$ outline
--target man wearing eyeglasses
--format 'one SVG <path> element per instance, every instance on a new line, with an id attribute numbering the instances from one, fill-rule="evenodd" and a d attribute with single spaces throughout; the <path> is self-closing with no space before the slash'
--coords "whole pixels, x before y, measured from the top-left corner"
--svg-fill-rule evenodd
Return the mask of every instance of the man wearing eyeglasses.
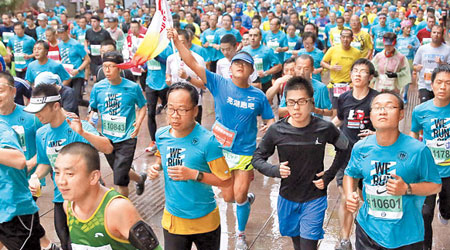
<path id="1" fill-rule="evenodd" d="M 113 142 L 114 150 L 111 154 L 105 155 L 109 164 L 113 170 L 114 176 L 114 184 L 118 186 L 118 191 L 125 196 L 129 195 L 128 183 L 132 180 L 136 183 L 136 194 L 140 195 L 144 192 L 146 176 L 145 173 L 138 175 L 131 167 L 136 147 L 138 135 L 147 110 L 146 105 L 146 101 L 141 88 L 138 84 L 120 76 L 120 70 L 117 66 L 117 64 L 123 63 L 123 56 L 117 51 L 108 52 L 103 55 L 103 68 L 106 78 L 93 86 L 90 98 L 90 106 L 92 110 L 90 114 L 90 121 L 95 111 L 98 112 L 102 125 L 102 133 Z"/>
<path id="2" fill-rule="evenodd" d="M 356 249 L 396 249 L 421 250 L 424 238 L 424 222 L 421 216 L 422 206 L 426 196 L 438 193 L 441 189 L 441 180 L 430 150 L 424 145 L 413 138 L 401 133 L 399 129 L 399 121 L 404 118 L 404 108 L 402 99 L 396 94 L 391 92 L 384 92 L 375 96 L 371 104 L 370 119 L 377 133 L 358 141 L 353 148 L 350 160 L 345 171 L 343 186 L 348 210 L 353 213 L 359 208 L 359 196 L 356 192 L 357 183 L 361 178 L 363 186 L 363 194 L 364 202 L 357 216 L 356 223 Z"/>
<path id="3" fill-rule="evenodd" d="M 415 138 L 419 138 L 420 131 L 423 131 L 423 140 L 430 150 L 432 151 L 434 160 L 437 166 L 442 182 L 442 190 L 439 194 L 439 209 L 438 216 L 441 223 L 447 225 L 450 218 L 450 170 L 449 166 L 450 158 L 450 135 L 449 131 L 450 111 L 449 107 L 450 101 L 450 66 L 446 64 L 438 66 L 433 72 L 431 78 L 431 87 L 433 91 L 434 98 L 415 107 L 412 116 L 411 131 L 410 135 Z M 432 223 L 434 215 L 436 200 L 436 195 L 434 194 L 426 198 L 422 211 L 425 224 L 425 234 L 424 249 L 431 249 L 433 232 L 432 227 Z"/>
<path id="4" fill-rule="evenodd" d="M 156 134 L 157 156 L 157 162 L 147 169 L 150 180 L 159 177 L 159 170 L 164 170 L 164 176 L 166 200 L 162 221 L 162 226 L 164 230 L 164 248 L 168 250 L 191 249 L 193 242 L 198 249 L 219 249 L 221 232 L 219 211 L 214 198 L 214 193 L 211 186 L 227 187 L 232 185 L 231 175 L 220 145 L 215 138 L 212 132 L 207 130 L 195 121 L 196 116 L 199 111 L 197 103 L 199 97 L 195 87 L 187 83 L 180 82 L 170 86 L 168 91 L 167 118 L 169 125 L 158 130 Z"/>
<path id="5" fill-rule="evenodd" d="M 289 79 L 285 87 L 286 106 L 290 116 L 282 119 L 271 126 L 266 133 L 255 152 L 252 163 L 255 168 L 266 176 L 282 178 L 279 194 L 277 208 L 281 235 L 291 237 L 295 250 L 302 249 L 317 249 L 318 240 L 322 239 L 324 233 L 323 224 L 327 202 L 327 187 L 346 158 L 344 152 L 348 147 L 348 139 L 330 122 L 325 121 L 311 114 L 315 108 L 313 95 L 314 90 L 309 80 L 297 76 Z M 325 172 L 323 162 L 325 151 L 325 147 L 327 143 L 333 144 L 337 152 L 331 167 Z M 277 147 L 280 165 L 273 165 L 266 161 L 274 152 Z"/>

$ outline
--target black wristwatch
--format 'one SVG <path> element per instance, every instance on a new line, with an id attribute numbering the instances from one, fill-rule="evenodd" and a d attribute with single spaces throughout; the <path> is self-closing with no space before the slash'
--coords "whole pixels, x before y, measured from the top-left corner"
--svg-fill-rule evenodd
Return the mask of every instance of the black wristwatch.
<path id="1" fill-rule="evenodd" d="M 186 79 L 186 81 L 191 82 L 191 78 L 192 80 L 191 76 L 188 76 Z"/>
<path id="2" fill-rule="evenodd" d="M 407 183 L 407 186 L 406 195 L 412 195 L 412 190 L 411 185 Z"/>
<path id="3" fill-rule="evenodd" d="M 200 171 L 198 171 L 198 173 L 196 177 L 196 181 L 199 182 L 201 182 L 204 176 L 204 173 Z"/>

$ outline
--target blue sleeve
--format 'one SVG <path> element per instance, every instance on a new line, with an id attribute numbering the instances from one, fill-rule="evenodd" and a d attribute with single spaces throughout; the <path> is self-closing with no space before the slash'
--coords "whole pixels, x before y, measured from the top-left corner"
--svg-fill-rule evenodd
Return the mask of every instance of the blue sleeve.
<path id="1" fill-rule="evenodd" d="M 286 37 L 285 35 L 281 41 L 280 47 L 288 47 L 288 42 Z"/>
<path id="2" fill-rule="evenodd" d="M 237 31 L 235 35 L 236 37 L 237 42 L 240 43 L 242 41 L 242 37 L 240 33 L 236 30 Z"/>
<path id="3" fill-rule="evenodd" d="M 362 171 L 362 167 L 361 163 L 360 165 L 359 148 L 357 143 L 354 148 L 352 150 L 350 159 L 346 168 L 345 169 L 345 175 L 352 177 L 352 178 L 361 179 L 364 177 Z M 367 140 L 367 139 L 368 138 L 364 139 Z"/>
<path id="4" fill-rule="evenodd" d="M 271 119 L 275 118 L 271 107 L 266 96 L 264 95 L 262 95 L 262 113 L 261 111 L 262 119 L 266 120 Z"/>
<path id="5" fill-rule="evenodd" d="M 91 91 L 89 104 L 91 108 L 96 109 L 97 111 L 98 107 L 98 104 L 96 98 L 97 97 L 96 90 L 97 89 L 95 85 L 94 85 Z"/>
<path id="6" fill-rule="evenodd" d="M 417 133 L 422 130 L 423 130 L 423 128 L 418 119 L 418 114 L 417 108 L 415 108 L 412 113 L 411 122 L 411 131 Z"/>
<path id="7" fill-rule="evenodd" d="M 270 53 L 269 51 L 269 56 L 271 59 L 271 63 L 270 68 L 271 68 L 276 65 L 279 64 L 280 64 L 278 57 L 274 52 L 273 49 L 269 49 Z"/>
<path id="8" fill-rule="evenodd" d="M 0 143 L 0 147 L 3 148 L 9 148 L 16 149 L 22 152 L 23 154 L 22 148 L 20 145 L 17 134 L 16 134 L 14 130 L 10 129 L 8 129 L 6 130 L 6 125 L 3 125 L 4 123 L 2 124 L 1 129 L 6 131 L 1 131 Z"/>
<path id="9" fill-rule="evenodd" d="M 219 75 L 216 74 L 209 71 L 210 70 L 205 69 L 206 79 L 206 85 L 205 85 L 214 97 L 217 93 L 217 89 L 218 89 L 219 82 L 224 81 L 225 81 L 225 79 Z"/>
<path id="10" fill-rule="evenodd" d="M 284 95 L 283 95 L 280 101 L 279 107 L 284 107 L 282 108 L 286 107 L 286 100 Z"/>
<path id="11" fill-rule="evenodd" d="M 299 50 L 301 47 L 300 39 L 298 42 L 297 40 L 296 46 L 295 44 L 294 50 Z"/>
<path id="12" fill-rule="evenodd" d="M 216 32 L 215 34 L 213 43 L 216 44 L 220 44 L 220 37 L 218 33 L 220 32 Z"/>
<path id="13" fill-rule="evenodd" d="M 28 69 L 26 71 L 25 80 L 29 81 L 32 85 L 34 82 L 35 78 L 32 73 L 32 70 L 29 66 Z"/>
<path id="14" fill-rule="evenodd" d="M 319 108 L 324 109 L 332 110 L 332 104 L 329 98 L 329 96 L 328 89 L 325 87 L 320 89 L 320 95 L 321 97 L 320 104 Z"/>
<path id="15" fill-rule="evenodd" d="M 14 38 L 13 36 L 11 39 L 10 38 L 7 44 L 7 48 L 8 47 L 12 49 L 15 48 L 13 46 L 13 42 Z"/>
<path id="16" fill-rule="evenodd" d="M 419 182 L 431 182 L 441 184 L 442 180 L 439 173 L 437 166 L 435 163 L 434 159 L 430 150 L 428 147 L 424 147 L 423 149 L 417 157 L 418 157 L 417 161 L 416 168 L 420 173 L 420 178 Z"/>
<path id="17" fill-rule="evenodd" d="M 42 138 L 42 133 L 39 133 L 39 130 L 36 136 L 36 142 L 37 160 L 37 164 L 42 164 L 51 165 L 47 155 L 46 153 L 46 149 L 44 144 L 45 142 L 44 138 Z"/>
<path id="18" fill-rule="evenodd" d="M 86 55 L 86 51 L 84 47 L 84 46 L 79 43 L 77 45 L 77 50 L 80 56 L 80 57 L 84 59 L 84 58 Z"/>
<path id="19" fill-rule="evenodd" d="M 143 94 L 143 92 L 140 85 L 138 84 L 137 83 L 135 87 L 135 91 L 137 98 L 137 102 L 136 102 L 138 107 L 141 108 L 145 106 L 147 102 Z"/>
<path id="20" fill-rule="evenodd" d="M 58 63 L 58 64 L 57 68 L 58 72 L 59 77 L 60 75 L 61 81 L 63 81 L 67 80 L 71 78 L 70 74 L 68 73 L 62 65 L 63 64 Z"/>
<path id="21" fill-rule="evenodd" d="M 221 146 L 213 135 L 212 134 L 208 142 L 208 144 L 204 147 L 205 151 L 205 158 L 207 162 L 210 162 L 220 158 L 223 157 L 223 152 Z"/>

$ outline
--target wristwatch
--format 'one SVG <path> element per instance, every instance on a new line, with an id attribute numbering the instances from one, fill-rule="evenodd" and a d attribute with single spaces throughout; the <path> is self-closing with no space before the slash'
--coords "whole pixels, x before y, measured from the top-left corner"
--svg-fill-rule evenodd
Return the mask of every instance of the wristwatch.
<path id="1" fill-rule="evenodd" d="M 406 195 L 412 195 L 412 189 L 410 184 L 408 182 L 407 185 Z"/>
<path id="2" fill-rule="evenodd" d="M 188 76 L 186 79 L 186 81 L 190 82 L 192 78 L 190 77 L 192 76 Z"/>
<path id="3" fill-rule="evenodd" d="M 200 171 L 198 171 L 198 173 L 196 177 L 196 181 L 199 182 L 201 182 L 204 176 L 204 173 Z"/>

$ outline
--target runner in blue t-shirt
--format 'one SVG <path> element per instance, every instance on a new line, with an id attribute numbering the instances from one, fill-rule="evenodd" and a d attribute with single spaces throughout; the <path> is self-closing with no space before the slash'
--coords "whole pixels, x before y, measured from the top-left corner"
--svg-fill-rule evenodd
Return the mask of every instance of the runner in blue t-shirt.
<path id="1" fill-rule="evenodd" d="M 278 58 L 272 49 L 266 46 L 261 44 L 262 37 L 261 34 L 261 30 L 258 28 L 253 28 L 249 30 L 250 44 L 241 50 L 248 53 L 253 57 L 255 70 L 257 70 L 258 78 L 253 85 L 261 89 L 265 92 L 272 86 L 272 76 L 277 73 L 281 71 L 282 67 Z"/>
<path id="2" fill-rule="evenodd" d="M 422 249 L 424 237 L 424 224 L 421 214 L 423 203 L 426 195 L 436 194 L 441 189 L 441 180 L 430 150 L 423 144 L 399 132 L 399 121 L 404 118 L 403 100 L 397 95 L 389 92 L 384 92 L 375 96 L 372 102 L 370 115 L 371 121 L 376 130 L 376 134 L 369 136 L 355 144 L 352 151 L 351 157 L 346 169 L 343 184 L 346 198 L 347 208 L 352 213 L 358 210 L 359 202 L 359 196 L 356 192 L 356 182 L 362 178 L 364 202 L 358 213 L 356 225 L 356 249 L 383 249 L 387 248 Z"/>
<path id="3" fill-rule="evenodd" d="M 386 14 L 382 13 L 381 12 L 378 16 L 379 20 L 379 24 L 372 26 L 371 30 L 370 31 L 374 45 L 374 55 L 375 55 L 380 52 L 384 49 L 383 39 L 383 35 L 388 32 L 393 32 L 393 31 L 390 27 L 386 25 Z"/>
<path id="4" fill-rule="evenodd" d="M 423 141 L 431 151 L 442 181 L 442 189 L 439 193 L 439 211 L 438 215 L 442 224 L 447 225 L 450 218 L 450 135 L 450 78 L 450 66 L 446 64 L 441 64 L 433 71 L 431 81 L 431 87 L 435 97 L 415 107 L 412 114 L 411 129 L 411 136 L 418 139 L 421 131 L 423 132 Z M 431 249 L 433 232 L 432 225 L 436 201 L 436 193 L 426 198 L 422 211 L 425 224 L 425 234 L 424 249 Z"/>
<path id="5" fill-rule="evenodd" d="M 70 76 L 62 64 L 48 58 L 48 54 L 49 46 L 47 42 L 39 40 L 41 41 L 36 42 L 34 46 L 33 53 L 36 60 L 29 64 L 28 68 L 26 72 L 25 79 L 32 84 L 34 84 L 35 79 L 40 73 L 45 72 L 51 72 L 58 75 L 63 82 L 63 85 L 67 85 L 70 80 Z"/>
<path id="6" fill-rule="evenodd" d="M 222 16 L 222 28 L 220 28 L 215 32 L 214 37 L 213 47 L 217 50 L 218 50 L 218 58 L 216 59 L 220 59 L 224 57 L 222 53 L 221 51 L 220 53 L 220 41 L 222 37 L 228 34 L 231 34 L 235 36 L 238 43 L 241 43 L 242 39 L 242 37 L 238 30 L 232 28 L 232 19 L 231 15 L 227 14 L 226 14 Z M 241 47 L 242 46 L 238 46 L 238 51 Z"/>
<path id="7" fill-rule="evenodd" d="M 320 64 L 324 56 L 324 52 L 320 50 L 314 46 L 315 43 L 317 38 L 316 35 L 310 32 L 305 32 L 302 36 L 302 38 L 303 48 L 298 51 L 298 56 L 302 55 L 303 54 L 307 54 L 311 56 L 314 60 L 314 65 L 312 79 L 316 80 L 320 82 L 322 81 L 321 76 L 321 72 L 323 71 L 323 67 Z"/>
<path id="8" fill-rule="evenodd" d="M 216 70 L 216 66 L 217 62 L 220 58 L 219 50 L 213 47 L 214 45 L 215 34 L 219 29 L 217 25 L 218 20 L 217 15 L 211 15 L 209 18 L 209 25 L 210 27 L 201 34 L 200 37 L 202 44 L 202 45 L 206 50 L 208 57 L 206 61 L 210 62 L 210 68 L 214 73 Z"/>
<path id="9" fill-rule="evenodd" d="M 170 125 L 159 129 L 156 134 L 156 142 L 158 150 L 157 162 L 148 168 L 149 178 L 153 179 L 159 176 L 159 170 L 163 170 L 165 187 L 165 207 L 162 220 L 164 232 L 165 250 L 190 249 L 193 241 L 198 249 L 219 249 L 221 232 L 219 212 L 211 186 L 231 186 L 231 175 L 220 145 L 212 132 L 207 130 L 195 121 L 196 116 L 199 111 L 197 104 L 199 96 L 196 89 L 190 84 L 181 82 L 171 85 L 168 91 L 167 120 Z"/>
<path id="10" fill-rule="evenodd" d="M 85 121 L 81 121 L 79 117 L 72 113 L 65 112 L 61 107 L 61 97 L 58 90 L 54 84 L 39 84 L 33 91 L 30 103 L 24 110 L 35 115 L 44 126 L 38 129 L 36 133 L 37 165 L 36 173 L 38 179 L 43 179 L 54 167 L 54 162 L 58 153 L 64 146 L 74 142 L 81 142 L 90 143 L 100 151 L 104 153 L 110 153 L 113 149 L 109 140 L 99 134 L 95 128 Z M 68 228 L 66 224 L 66 217 L 62 205 L 64 201 L 56 184 L 54 186 L 54 212 L 55 228 L 63 249 L 70 249 L 70 240 L 68 234 Z M 30 183 L 30 189 L 32 193 L 36 193 L 40 186 Z"/>
<path id="11" fill-rule="evenodd" d="M 273 50 L 276 56 L 278 56 L 278 59 L 280 63 L 284 62 L 285 53 L 289 48 L 286 34 L 282 31 L 280 29 L 281 25 L 281 21 L 277 18 L 273 18 L 270 22 L 270 30 L 267 32 L 263 42 L 265 45 Z"/>
<path id="12" fill-rule="evenodd" d="M 126 79 L 120 76 L 120 69 L 116 66 L 123 62 L 123 57 L 118 51 L 104 53 L 103 58 L 103 68 L 106 78 L 95 84 L 91 91 L 90 100 L 90 106 L 92 109 L 90 116 L 91 122 L 94 112 L 98 112 L 102 125 L 102 133 L 113 142 L 114 152 L 105 155 L 110 166 L 113 170 L 114 174 L 114 184 L 118 186 L 118 192 L 125 196 L 129 196 L 129 191 L 128 186 L 130 179 L 136 182 L 136 194 L 140 195 L 144 192 L 146 176 L 145 174 L 138 175 L 135 171 L 131 169 L 137 142 L 137 138 L 143 121 L 147 113 L 146 101 L 139 84 Z"/>
<path id="13" fill-rule="evenodd" d="M 250 200 L 247 193 L 253 174 L 251 163 L 252 154 L 256 147 L 257 121 L 257 116 L 261 115 L 265 123 L 269 126 L 273 123 L 273 114 L 270 106 L 263 92 L 254 87 L 249 85 L 248 80 L 253 71 L 254 60 L 247 52 L 242 52 L 235 55 L 231 61 L 231 65 L 230 70 L 232 75 L 232 79 L 226 79 L 207 70 L 199 65 L 193 56 L 178 38 L 176 30 L 170 29 L 168 33 L 168 38 L 173 39 L 182 59 L 200 78 L 204 84 L 200 84 L 196 87 L 207 87 L 213 95 L 215 104 L 216 121 L 212 129 L 217 139 L 222 145 L 224 154 L 233 177 L 233 186 L 226 188 L 222 188 L 222 192 L 223 196 L 226 201 L 236 201 L 237 205 L 238 235 L 235 246 L 239 249 L 245 249 L 247 246 L 244 232 L 248 219 L 250 211 L 250 205 L 254 199 L 254 195 L 250 195 Z M 238 193 L 234 193 L 234 190 L 242 190 Z M 259 42 L 262 37 L 258 34 Z"/>
<path id="14" fill-rule="evenodd" d="M 293 24 L 289 24 L 286 31 L 287 35 L 288 51 L 285 52 L 285 57 L 283 61 L 283 62 L 292 57 L 293 56 L 292 52 L 294 49 L 297 42 L 299 38 L 296 34 L 296 28 Z"/>
<path id="15" fill-rule="evenodd" d="M 15 23 L 14 28 L 16 35 L 10 38 L 7 44 L 7 50 L 10 57 L 13 53 L 14 57 L 16 75 L 24 80 L 28 65 L 33 61 L 33 47 L 36 41 L 31 37 L 25 34 L 25 28 L 23 23 Z"/>

